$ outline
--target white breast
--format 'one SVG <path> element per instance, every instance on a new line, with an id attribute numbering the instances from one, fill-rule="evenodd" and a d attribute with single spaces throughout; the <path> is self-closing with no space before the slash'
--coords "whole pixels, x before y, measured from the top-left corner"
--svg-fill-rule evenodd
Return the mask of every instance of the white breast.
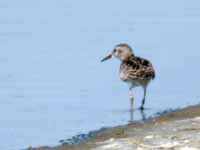
<path id="1" fill-rule="evenodd" d="M 127 74 L 122 71 L 120 71 L 120 78 L 122 81 L 126 81 L 128 78 Z"/>

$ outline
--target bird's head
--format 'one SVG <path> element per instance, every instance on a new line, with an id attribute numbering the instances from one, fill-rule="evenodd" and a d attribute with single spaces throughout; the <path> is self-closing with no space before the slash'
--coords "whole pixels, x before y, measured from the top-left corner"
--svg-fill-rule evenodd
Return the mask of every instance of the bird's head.
<path id="1" fill-rule="evenodd" d="M 133 52 L 131 47 L 127 44 L 119 44 L 117 45 L 116 45 L 110 54 L 100 61 L 102 61 L 102 62 L 111 58 L 114 56 L 115 57 L 122 61 L 126 60 L 127 59 L 134 54 L 133 53 Z"/>

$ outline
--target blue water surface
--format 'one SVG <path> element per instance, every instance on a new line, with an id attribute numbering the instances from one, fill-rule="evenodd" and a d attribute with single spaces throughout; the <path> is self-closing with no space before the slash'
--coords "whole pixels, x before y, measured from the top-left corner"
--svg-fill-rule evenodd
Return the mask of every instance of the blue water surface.
<path id="1" fill-rule="evenodd" d="M 134 49 L 135 54 L 147 58 L 152 61 L 156 71 L 156 79 L 149 87 L 147 100 L 145 113 L 147 117 L 159 111 L 184 107 L 190 105 L 200 103 L 199 83 L 200 45 L 200 1 L 176 0 L 161 1 L 157 0 L 126 0 L 108 0 L 95 1 L 89 0 L 80 1 L 74 0 L 0 0 L 0 118 L 0 150 L 17 150 L 32 146 L 47 145 L 51 146 L 59 144 L 58 140 L 68 138 L 74 135 L 105 127 L 125 124 L 130 121 L 128 93 L 128 86 L 119 80 L 118 73 L 120 61 L 116 60 L 100 63 L 101 59 L 112 50 L 113 46 L 119 43 L 129 43 Z M 141 104 L 142 90 L 138 88 L 134 90 L 136 109 Z M 140 120 L 142 116 L 137 109 L 134 114 L 134 120 Z"/>

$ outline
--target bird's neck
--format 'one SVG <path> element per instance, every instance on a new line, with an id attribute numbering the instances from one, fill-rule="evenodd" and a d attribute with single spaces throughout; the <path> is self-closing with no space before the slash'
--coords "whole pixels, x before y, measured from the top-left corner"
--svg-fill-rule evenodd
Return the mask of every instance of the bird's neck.
<path id="1" fill-rule="evenodd" d="M 132 54 L 128 57 L 127 57 L 126 61 L 128 61 L 134 59 L 135 59 L 135 55 L 133 54 Z"/>

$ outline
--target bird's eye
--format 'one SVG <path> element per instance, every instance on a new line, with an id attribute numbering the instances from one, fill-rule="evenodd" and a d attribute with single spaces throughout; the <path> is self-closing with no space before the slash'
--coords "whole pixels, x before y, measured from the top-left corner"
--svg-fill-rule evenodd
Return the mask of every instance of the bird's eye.
<path id="1" fill-rule="evenodd" d="M 115 49 L 113 50 L 114 54 L 117 50 Z"/>

